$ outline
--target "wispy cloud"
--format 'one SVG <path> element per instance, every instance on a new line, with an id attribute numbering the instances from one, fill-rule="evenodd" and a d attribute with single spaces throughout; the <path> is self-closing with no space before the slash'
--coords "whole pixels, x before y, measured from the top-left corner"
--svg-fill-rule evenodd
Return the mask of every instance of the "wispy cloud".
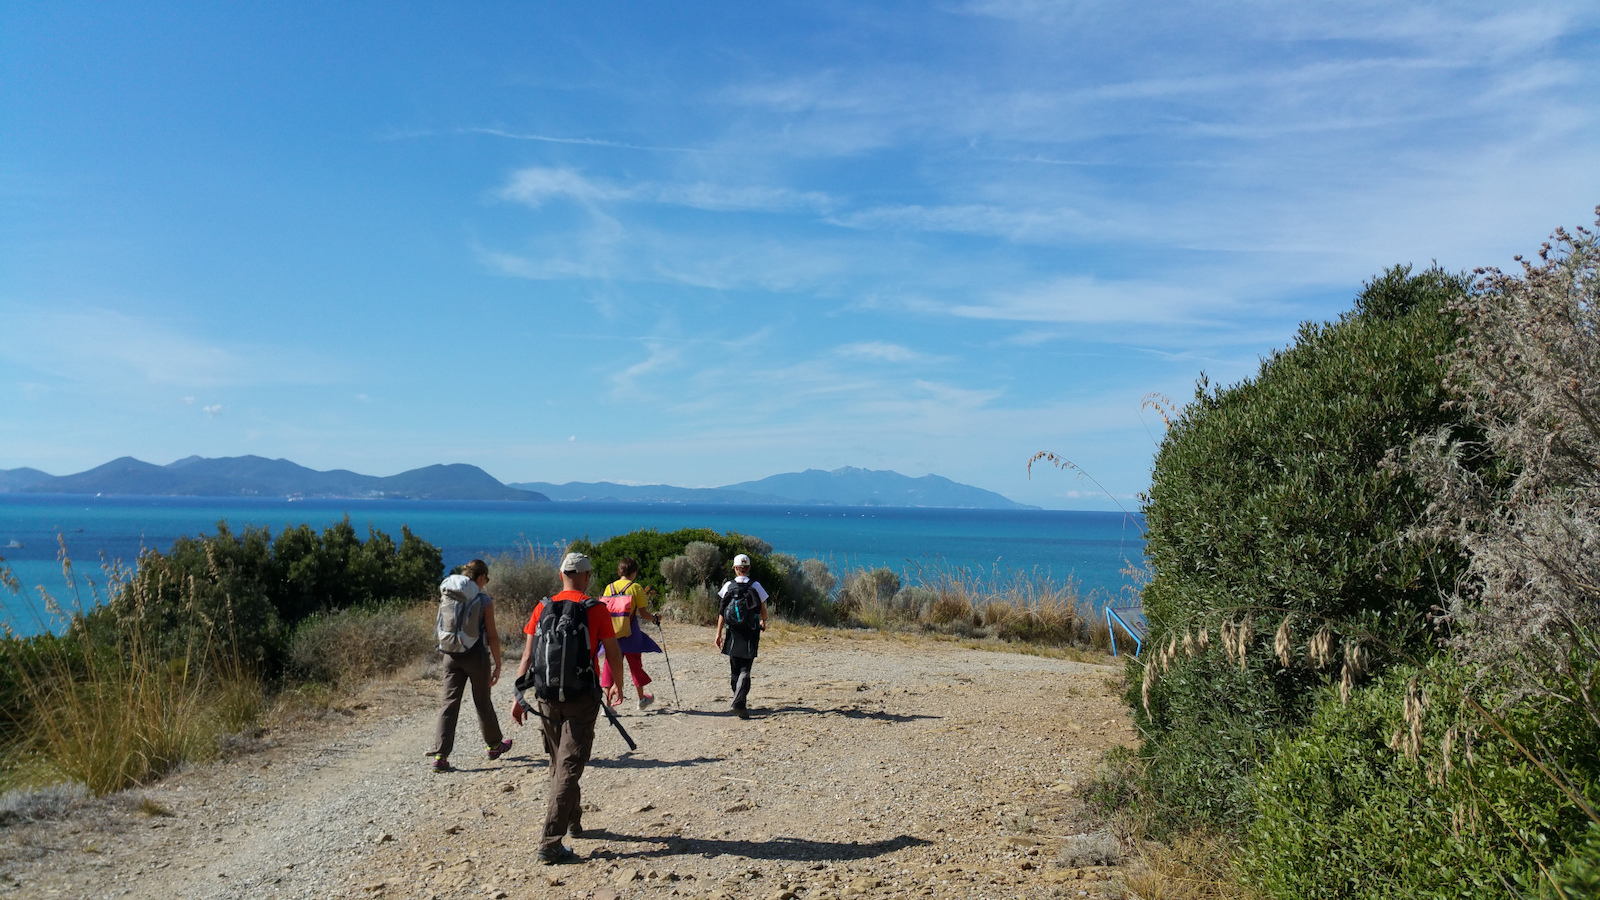
<path id="1" fill-rule="evenodd" d="M 0 330 L 0 356 L 13 364 L 67 381 L 96 385 L 115 391 L 138 384 L 196 387 L 229 385 L 326 383 L 340 377 L 335 365 L 298 349 L 208 340 L 163 319 L 138 317 L 107 309 L 67 311 L 14 306 L 4 312 L 9 327 Z"/>
<path id="2" fill-rule="evenodd" d="M 927 362 L 936 358 L 929 355 L 909 348 L 899 344 L 879 341 L 866 341 L 843 345 L 835 349 L 835 353 L 842 357 L 897 363 Z"/>
<path id="3" fill-rule="evenodd" d="M 563 199 L 583 203 L 628 202 L 651 203 L 715 211 L 795 212 L 825 212 L 838 204 L 825 193 L 759 185 L 732 186 L 705 182 L 660 184 L 649 182 L 621 184 L 604 179 L 587 177 L 575 170 L 563 168 L 529 167 L 516 172 L 497 194 L 502 199 L 537 208 L 550 200 Z"/>

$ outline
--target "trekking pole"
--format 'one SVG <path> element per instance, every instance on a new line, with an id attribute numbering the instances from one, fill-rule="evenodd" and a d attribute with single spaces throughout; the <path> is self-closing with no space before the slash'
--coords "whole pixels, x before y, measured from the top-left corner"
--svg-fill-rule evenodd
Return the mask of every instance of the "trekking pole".
<path id="1" fill-rule="evenodd" d="M 601 708 L 605 715 L 621 736 L 631 751 L 637 749 L 637 745 L 623 726 L 619 718 L 613 708 L 601 700 Z"/>
<path id="2" fill-rule="evenodd" d="M 666 647 L 664 627 L 664 622 L 658 614 L 656 623 L 661 634 L 661 647 L 669 672 L 669 682 L 673 688 L 674 696 L 674 706 L 681 706 L 679 700 L 669 654 Z"/>
<path id="3" fill-rule="evenodd" d="M 608 720 L 616 729 L 631 751 L 637 750 L 637 744 L 621 723 L 614 709 L 601 699 L 600 706 Z M 548 722 L 549 718 L 539 711 L 537 707 L 528 703 L 524 697 L 522 691 L 518 691 L 516 695 L 516 701 L 523 709 Z"/>

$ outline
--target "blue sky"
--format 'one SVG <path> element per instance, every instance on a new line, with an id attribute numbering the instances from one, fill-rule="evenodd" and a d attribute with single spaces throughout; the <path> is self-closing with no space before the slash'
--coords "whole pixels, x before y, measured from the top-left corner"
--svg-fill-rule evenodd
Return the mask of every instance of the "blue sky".
<path id="1" fill-rule="evenodd" d="M 1558 226 L 1590 224 L 1600 193 L 1600 8 L 1591 3 L 1142 5 L 1016 1 L 964 3 L 486 4 L 95 4 L 8 2 L 0 10 L 0 465 L 71 473 L 127 453 L 152 461 L 250 453 L 382 475 L 436 462 L 473 462 L 504 481 L 612 480 L 713 486 L 811 467 L 851 465 L 948 476 L 1044 507 L 1108 508 L 1109 501 L 1068 473 L 1024 471 L 1032 452 L 1051 449 L 1079 463 L 1124 504 L 1145 487 L 1162 420 L 1140 404 L 1150 391 L 1187 399 L 1200 372 L 1227 383 L 1246 376 L 1304 320 L 1336 317 L 1368 278 L 1390 264 L 1507 265 Z"/>

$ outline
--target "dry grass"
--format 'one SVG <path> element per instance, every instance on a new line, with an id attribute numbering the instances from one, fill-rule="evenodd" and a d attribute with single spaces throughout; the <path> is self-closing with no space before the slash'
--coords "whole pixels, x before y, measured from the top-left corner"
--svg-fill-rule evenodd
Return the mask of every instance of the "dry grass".
<path id="1" fill-rule="evenodd" d="M 885 631 L 910 630 L 974 639 L 990 639 L 1038 647 L 1078 647 L 1105 650 L 1110 648 L 1109 633 L 1094 604 L 1081 597 L 1074 580 L 1059 581 L 1037 572 L 980 574 L 967 569 L 927 568 L 915 572 L 916 582 L 903 588 L 889 570 L 856 570 L 844 578 L 836 611 L 848 621 L 859 626 Z"/>
<path id="2" fill-rule="evenodd" d="M 351 609 L 313 616 L 297 628 L 290 642 L 289 659 L 291 671 L 300 678 L 334 684 L 351 684 L 401 668 L 435 648 L 435 608 L 430 604 L 398 603 L 372 609 Z"/>
<path id="3" fill-rule="evenodd" d="M 1132 861 L 1124 881 L 1129 900 L 1257 900 L 1260 896 L 1256 891 L 1239 883 L 1232 870 L 1231 863 L 1237 848 L 1231 841 L 1213 834 L 1196 832 L 1178 838 L 1168 847 L 1151 847 Z"/>
<path id="4" fill-rule="evenodd" d="M 145 633 L 142 586 L 127 581 L 125 571 L 108 565 L 104 585 L 76 577 L 63 551 L 63 572 L 73 603 L 70 613 L 47 594 L 43 600 L 58 626 L 38 638 L 4 640 L 5 666 L 25 710 L 6 752 L 6 781 L 16 786 L 45 785 L 65 780 L 82 785 L 92 794 L 103 795 L 154 779 L 184 763 L 217 756 L 219 736 L 250 725 L 261 713 L 265 695 L 252 670 L 235 657 L 215 657 L 210 646 L 186 646 L 177 658 L 155 654 L 156 637 Z M 95 631 L 83 614 L 126 585 L 131 607 L 127 616 Z"/>
<path id="5" fill-rule="evenodd" d="M 702 626 L 715 626 L 719 613 L 719 601 L 715 593 L 704 585 L 697 585 L 680 592 L 669 593 L 660 611 L 664 617 L 673 621 Z"/>
<path id="6" fill-rule="evenodd" d="M 506 648 L 521 647 L 522 630 L 536 604 L 560 590 L 559 557 L 554 550 L 524 542 L 512 553 L 492 556 L 487 559 L 491 576 L 485 590 L 495 599 L 496 624 Z"/>

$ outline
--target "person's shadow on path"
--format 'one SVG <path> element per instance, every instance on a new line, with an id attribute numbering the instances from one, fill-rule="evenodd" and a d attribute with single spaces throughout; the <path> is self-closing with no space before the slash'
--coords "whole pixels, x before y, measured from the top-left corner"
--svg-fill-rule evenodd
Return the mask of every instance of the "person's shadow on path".
<path id="1" fill-rule="evenodd" d="M 584 838 L 604 841 L 667 844 L 663 847 L 623 851 L 597 852 L 589 855 L 595 859 L 633 859 L 691 855 L 715 856 L 728 855 L 749 859 L 794 861 L 799 860 L 838 862 L 868 859 L 911 847 L 931 845 L 929 840 L 904 834 L 882 840 L 867 842 L 822 841 L 788 837 L 776 837 L 766 841 L 689 838 L 678 836 L 644 836 L 619 833 L 604 829 L 587 829 Z"/>
<path id="2" fill-rule="evenodd" d="M 633 769 L 681 768 L 723 762 L 726 758 L 701 756 L 677 760 L 665 760 L 631 755 L 634 751 L 625 751 L 622 755 L 614 757 L 591 756 L 585 768 Z M 457 766 L 453 771 L 468 774 L 489 772 L 498 770 L 513 773 L 522 770 L 549 769 L 549 759 L 545 756 L 535 756 L 531 754 L 521 754 L 471 767 Z"/>
<path id="3" fill-rule="evenodd" d="M 824 709 L 808 706 L 790 704 L 781 706 L 760 708 L 753 707 L 748 710 L 751 721 L 787 715 L 835 716 L 852 719 L 862 719 L 894 723 L 904 723 L 919 720 L 936 720 L 944 717 L 935 715 L 893 713 L 881 711 L 868 711 L 850 707 Z M 731 711 L 682 710 L 682 714 L 688 715 L 724 718 L 735 718 Z"/>

